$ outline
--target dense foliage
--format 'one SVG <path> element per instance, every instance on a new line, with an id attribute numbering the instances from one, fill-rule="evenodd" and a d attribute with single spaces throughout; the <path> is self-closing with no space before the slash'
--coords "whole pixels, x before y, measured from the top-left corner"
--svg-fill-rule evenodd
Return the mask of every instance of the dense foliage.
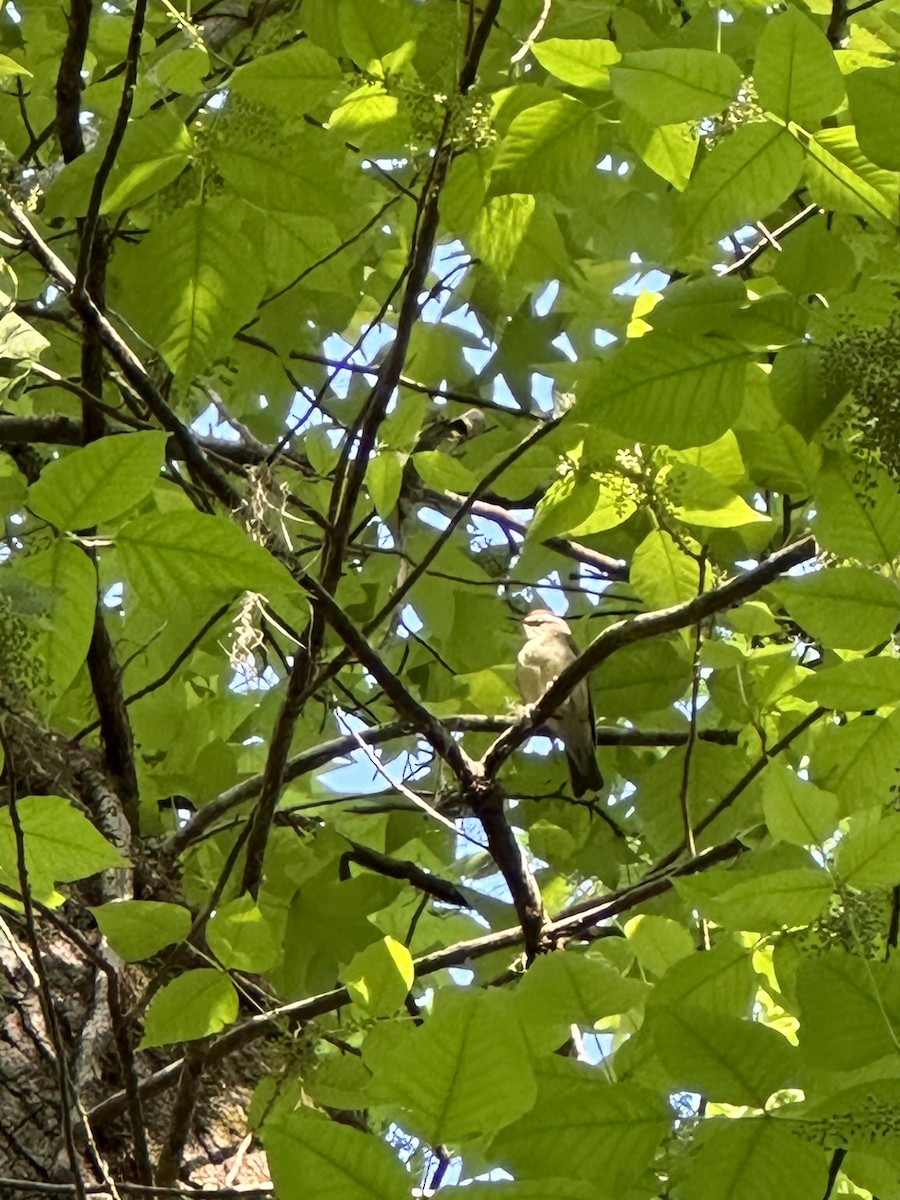
<path id="1" fill-rule="evenodd" d="M 820 1200 L 831 1195 L 900 1198 L 900 807 L 900 668 L 893 635 L 900 619 L 899 9 L 893 0 L 762 3 L 757 0 L 266 0 L 195 8 L 163 0 L 9 0 L 0 14 L 0 356 L 0 491 L 5 527 L 0 585 L 0 728 L 4 754 L 0 862 L 10 1012 L 39 997 L 56 1117 L 46 1153 L 28 1147 L 27 1121 L 0 1149 L 4 1194 L 30 1194 L 20 1179 L 68 1179 L 76 1197 L 92 1185 L 259 1182 L 240 1171 L 247 1148 L 261 1144 L 282 1200 L 400 1200 L 419 1188 L 513 1200 Z M 520 616 L 535 604 L 564 612 L 584 653 L 530 712 L 515 707 Z M 605 793 L 576 800 L 543 722 L 586 675 L 593 693 Z M 204 1088 L 237 1096 L 253 1136 L 219 1177 L 193 1173 Z M 20 1097 L 0 1070 L 0 1124 Z M 73 1015 L 74 971 L 94 999 Z"/>

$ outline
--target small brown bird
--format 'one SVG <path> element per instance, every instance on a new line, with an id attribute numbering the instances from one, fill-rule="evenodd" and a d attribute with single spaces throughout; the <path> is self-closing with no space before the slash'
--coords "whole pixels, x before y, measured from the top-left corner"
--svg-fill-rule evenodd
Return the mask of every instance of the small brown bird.
<path id="1" fill-rule="evenodd" d="M 517 680 L 519 689 L 526 704 L 534 704 L 577 655 L 568 624 L 558 615 L 546 609 L 538 609 L 526 614 L 523 625 L 526 641 L 519 653 L 517 663 Z M 547 724 L 548 729 L 562 741 L 567 755 L 573 791 L 576 797 L 580 797 L 587 791 L 600 791 L 605 784 L 595 758 L 595 725 L 591 698 L 587 680 L 582 680 Z"/>

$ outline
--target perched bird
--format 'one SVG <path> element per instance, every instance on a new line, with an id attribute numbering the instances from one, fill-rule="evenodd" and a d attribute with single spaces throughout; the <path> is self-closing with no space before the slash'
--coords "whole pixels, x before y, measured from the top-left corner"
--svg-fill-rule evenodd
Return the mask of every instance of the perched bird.
<path id="1" fill-rule="evenodd" d="M 558 615 L 546 609 L 538 609 L 525 615 L 523 626 L 526 641 L 519 653 L 517 663 L 517 680 L 519 689 L 526 704 L 533 705 L 577 655 L 568 624 Z M 595 725 L 591 698 L 587 680 L 582 680 L 554 715 L 547 722 L 548 729 L 562 741 L 567 755 L 573 791 L 576 797 L 580 797 L 587 791 L 600 791 L 604 782 L 595 757 Z"/>

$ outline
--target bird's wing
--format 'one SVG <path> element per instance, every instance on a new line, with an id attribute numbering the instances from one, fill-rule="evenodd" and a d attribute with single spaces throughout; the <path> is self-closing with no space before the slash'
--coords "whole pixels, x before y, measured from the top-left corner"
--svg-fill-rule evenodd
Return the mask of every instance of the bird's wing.
<path id="1" fill-rule="evenodd" d="M 583 684 L 587 698 L 587 713 L 590 723 L 592 744 L 596 746 L 596 726 L 592 695 L 589 682 L 589 678 L 585 677 Z M 580 651 L 572 636 L 565 639 L 573 657 L 578 657 Z"/>

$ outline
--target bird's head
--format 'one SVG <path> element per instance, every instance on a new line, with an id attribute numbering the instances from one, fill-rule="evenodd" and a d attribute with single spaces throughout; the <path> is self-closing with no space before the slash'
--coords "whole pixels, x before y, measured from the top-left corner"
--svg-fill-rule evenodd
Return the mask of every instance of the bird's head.
<path id="1" fill-rule="evenodd" d="M 536 609 L 525 615 L 523 622 L 523 628 L 526 639 L 550 635 L 570 637 L 571 633 L 570 627 L 561 616 L 546 609 Z"/>

